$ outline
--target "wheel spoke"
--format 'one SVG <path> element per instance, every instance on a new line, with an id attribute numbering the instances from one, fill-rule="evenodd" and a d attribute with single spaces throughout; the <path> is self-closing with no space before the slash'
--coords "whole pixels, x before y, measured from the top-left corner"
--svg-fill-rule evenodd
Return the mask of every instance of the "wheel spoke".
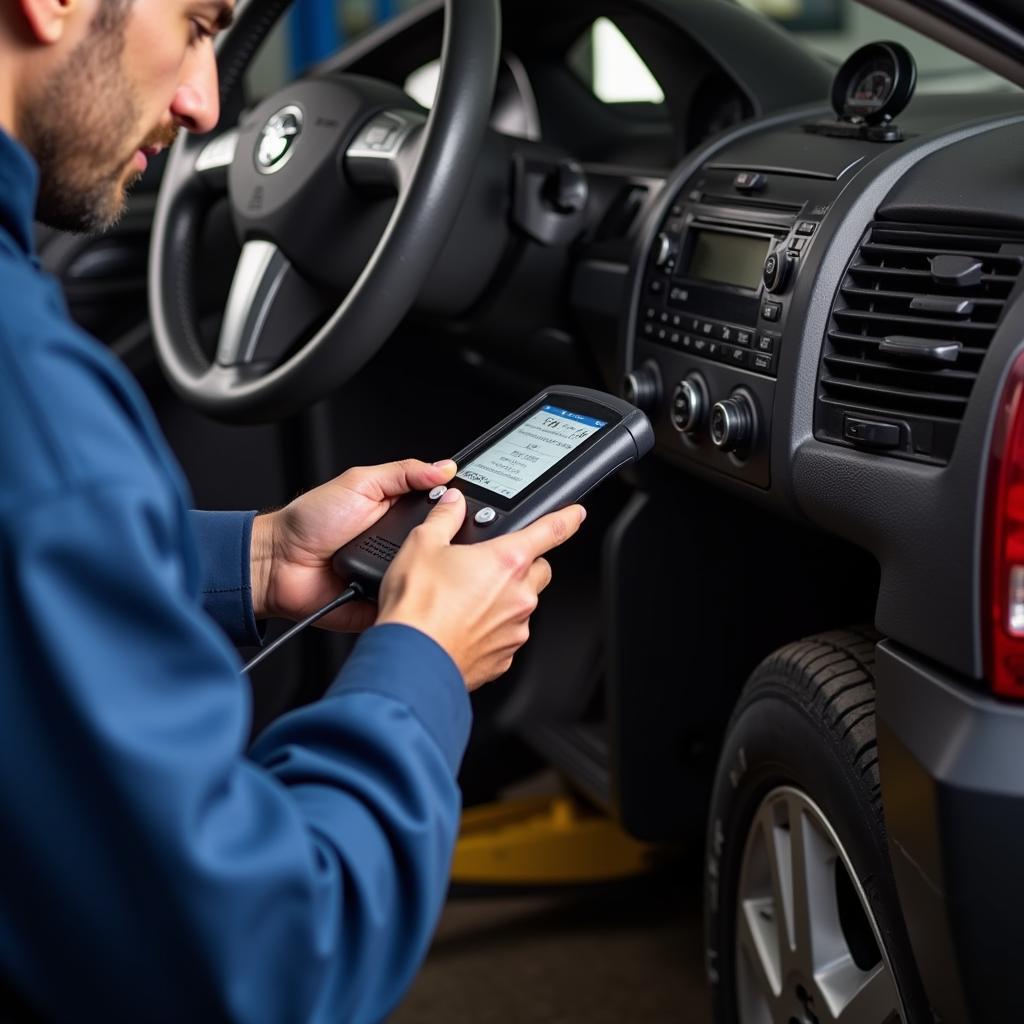
<path id="1" fill-rule="evenodd" d="M 235 273 L 218 342 L 216 362 L 224 367 L 248 364 L 275 364 L 285 355 L 322 309 L 330 307 L 324 297 L 298 274 L 281 251 L 270 242 L 254 241 L 244 245 Z"/>
<path id="2" fill-rule="evenodd" d="M 415 111 L 396 109 L 379 113 L 359 131 L 345 153 L 345 168 L 352 184 L 373 189 L 385 189 L 403 192 L 417 161 L 422 140 L 421 129 L 427 119 Z"/>
<path id="3" fill-rule="evenodd" d="M 217 189 L 225 189 L 227 184 L 227 173 L 237 151 L 239 133 L 237 129 L 231 129 L 206 144 L 196 157 L 195 168 L 196 174 L 209 185 Z"/>
<path id="4" fill-rule="evenodd" d="M 737 938 L 738 979 L 744 1022 L 758 1022 L 762 1020 L 767 1024 L 773 1019 L 773 1010 L 781 994 L 781 980 L 779 972 L 778 949 L 772 950 L 772 943 L 756 922 L 760 901 L 751 900 L 745 903 L 739 915 L 739 926 Z"/>
<path id="5" fill-rule="evenodd" d="M 776 914 L 779 947 L 784 961 L 790 957 L 795 947 L 794 924 L 792 846 L 792 834 L 785 822 L 778 822 L 776 814 L 777 804 L 765 803 L 759 816 L 766 842 L 766 849 L 771 875 L 771 882 Z"/>
<path id="6" fill-rule="evenodd" d="M 805 819 L 801 805 L 791 799 L 788 805 L 792 875 L 792 924 L 793 946 L 799 967 L 813 975 L 814 953 L 812 915 L 813 881 L 814 863 L 813 850 L 809 848 L 810 832 L 809 824 Z"/>
<path id="7" fill-rule="evenodd" d="M 844 967 L 845 977 L 834 976 L 820 980 L 824 991 L 829 984 L 837 994 L 844 990 L 849 994 L 834 1010 L 835 1019 L 840 1024 L 895 1024 L 901 1020 L 899 995 L 893 977 L 883 961 L 870 972 L 860 971 L 851 959 L 849 965 Z"/>

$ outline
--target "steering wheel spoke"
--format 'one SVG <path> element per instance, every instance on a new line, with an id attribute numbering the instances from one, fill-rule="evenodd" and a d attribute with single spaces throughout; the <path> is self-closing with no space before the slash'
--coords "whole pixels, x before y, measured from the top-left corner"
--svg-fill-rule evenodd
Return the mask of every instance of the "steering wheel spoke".
<path id="1" fill-rule="evenodd" d="M 228 170 L 235 158 L 239 139 L 238 129 L 230 129 L 207 143 L 199 152 L 194 165 L 195 174 L 209 186 L 220 192 L 227 191 Z"/>
<path id="2" fill-rule="evenodd" d="M 426 116 L 413 111 L 394 109 L 378 113 L 361 129 L 345 152 L 345 167 L 348 178 L 354 186 L 372 189 L 384 189 L 403 193 L 415 170 L 422 145 L 422 129 L 426 122 Z"/>
<path id="3" fill-rule="evenodd" d="M 216 364 L 225 367 L 268 367 L 276 365 L 293 349 L 306 331 L 329 310 L 329 299 L 303 278 L 277 246 L 267 241 L 252 241 L 244 245 L 234 276 L 217 347 Z"/>

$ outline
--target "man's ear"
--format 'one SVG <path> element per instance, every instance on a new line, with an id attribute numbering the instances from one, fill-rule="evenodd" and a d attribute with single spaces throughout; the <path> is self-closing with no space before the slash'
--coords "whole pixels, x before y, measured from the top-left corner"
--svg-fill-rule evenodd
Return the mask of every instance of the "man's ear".
<path id="1" fill-rule="evenodd" d="M 62 38 L 71 15 L 82 5 L 80 0 L 16 0 L 17 5 L 21 10 L 29 34 L 37 43 L 44 44 L 56 43 Z"/>

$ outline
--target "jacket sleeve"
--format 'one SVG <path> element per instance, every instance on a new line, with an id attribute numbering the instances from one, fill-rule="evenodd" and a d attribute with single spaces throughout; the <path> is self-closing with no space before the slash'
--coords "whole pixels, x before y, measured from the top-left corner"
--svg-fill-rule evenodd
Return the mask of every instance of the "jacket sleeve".
<path id="1" fill-rule="evenodd" d="M 0 693 L 5 738 L 0 747 L 0 819 L 3 829 L 4 884 L 0 888 L 0 965 L 8 978 L 47 1020 L 237 1021 L 258 1024 L 379 1021 L 395 1006 L 425 954 L 445 893 L 460 808 L 454 776 L 468 736 L 469 704 L 458 669 L 434 642 L 409 627 L 383 626 L 367 632 L 324 700 L 278 719 L 246 754 L 251 707 L 235 651 L 186 590 L 177 538 L 152 498 L 136 486 L 113 483 L 62 494 L 0 517 L 5 572 L 0 577 L 0 638 L 14 666 Z"/>
<path id="2" fill-rule="evenodd" d="M 253 614 L 251 583 L 251 536 L 255 512 L 226 512 L 192 511 L 189 516 L 198 547 L 203 608 L 236 645 L 243 646 L 259 646 L 264 638 Z"/>

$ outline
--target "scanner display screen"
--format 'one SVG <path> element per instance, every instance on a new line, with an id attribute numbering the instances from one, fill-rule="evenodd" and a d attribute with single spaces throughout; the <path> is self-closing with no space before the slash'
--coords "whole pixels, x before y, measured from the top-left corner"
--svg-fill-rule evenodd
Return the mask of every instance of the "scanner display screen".
<path id="1" fill-rule="evenodd" d="M 770 240 L 766 238 L 704 230 L 696 230 L 688 270 L 688 277 L 728 284 L 748 289 L 757 289 L 761 281 L 764 263 L 770 247 Z"/>
<path id="2" fill-rule="evenodd" d="M 458 472 L 457 478 L 504 498 L 515 498 L 523 490 L 563 460 L 588 439 L 608 425 L 607 421 L 549 404 L 541 407 L 516 425 L 506 434 L 474 458 Z"/>

